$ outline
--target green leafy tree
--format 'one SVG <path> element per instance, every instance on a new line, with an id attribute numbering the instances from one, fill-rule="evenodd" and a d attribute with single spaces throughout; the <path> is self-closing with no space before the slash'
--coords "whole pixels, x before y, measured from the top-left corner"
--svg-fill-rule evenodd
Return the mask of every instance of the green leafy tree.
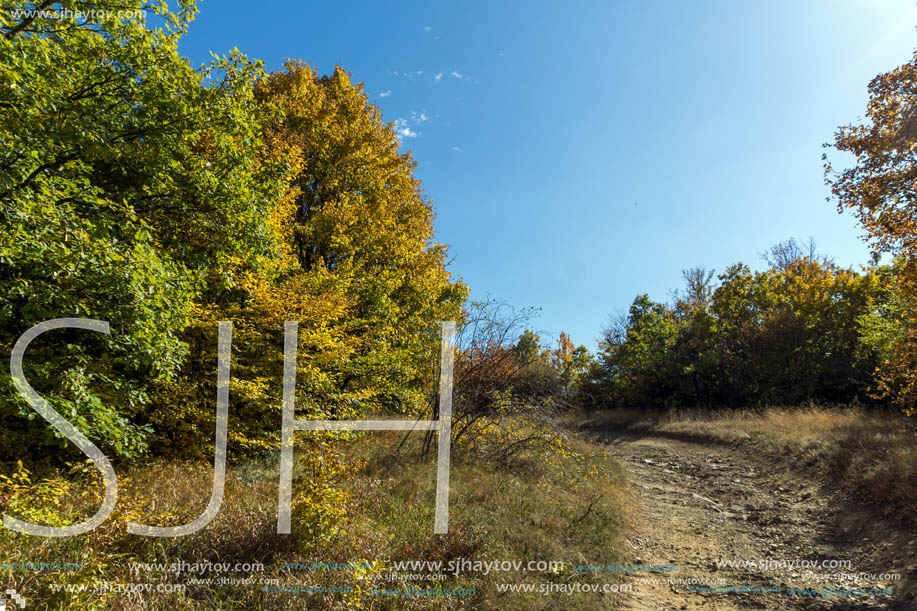
<path id="1" fill-rule="evenodd" d="M 637 296 L 631 306 L 623 326 L 613 326 L 605 330 L 599 346 L 598 358 L 601 375 L 609 380 L 612 403 L 622 405 L 647 406 L 659 405 L 671 402 L 673 382 L 671 363 L 669 357 L 677 333 L 673 316 L 663 304 L 651 301 L 646 294 Z"/>
<path id="2" fill-rule="evenodd" d="M 178 53 L 177 44 L 195 13 L 193 1 L 181 0 L 175 13 L 161 5 L 129 0 L 116 2 L 32 3 L 0 2 L 0 248 L 0 347 L 7 354 L 16 338 L 33 324 L 57 317 L 88 317 L 111 322 L 111 336 L 73 331 L 52 331 L 35 342 L 26 357 L 28 379 L 51 403 L 106 450 L 127 456 L 143 451 L 149 427 L 142 412 L 153 380 L 172 378 L 188 352 L 180 333 L 195 316 L 194 303 L 203 295 L 232 287 L 231 262 L 266 254 L 270 244 L 264 219 L 269 204 L 282 193 L 284 163 L 271 163 L 264 146 L 252 87 L 259 68 L 236 52 L 196 71 Z M 0 393 L 5 450 L 60 442 L 14 392 Z M 117 17 L 126 11 L 144 11 L 161 26 L 152 29 L 141 17 Z M 3 386 L 10 390 L 8 373 L 2 373 Z"/>
<path id="3" fill-rule="evenodd" d="M 802 254 L 788 242 L 775 248 L 772 268 L 753 273 L 747 265 L 734 264 L 718 277 L 720 283 L 713 289 L 711 273 L 697 268 L 685 272 L 687 288 L 671 307 L 653 302 L 645 295 L 637 296 L 626 319 L 606 330 L 597 361 L 584 388 L 591 403 L 636 406 L 735 406 L 797 403 L 809 400 L 832 402 L 868 400 L 875 384 L 871 373 L 894 338 L 888 333 L 900 312 L 892 294 L 882 288 L 884 276 L 871 267 L 862 273 L 837 267 L 822 257 Z"/>

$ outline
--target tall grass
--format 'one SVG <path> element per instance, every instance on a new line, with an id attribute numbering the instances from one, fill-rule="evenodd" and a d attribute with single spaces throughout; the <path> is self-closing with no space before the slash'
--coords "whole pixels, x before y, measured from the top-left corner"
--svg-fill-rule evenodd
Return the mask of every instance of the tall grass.
<path id="1" fill-rule="evenodd" d="M 611 599 L 602 594 L 499 594 L 496 583 L 570 583 L 600 579 L 596 575 L 574 573 L 571 564 L 620 562 L 626 509 L 620 471 L 598 445 L 574 440 L 564 451 L 529 456 L 512 468 L 458 452 L 451 469 L 450 527 L 448 535 L 433 535 L 436 457 L 421 457 L 422 435 L 411 435 L 399 449 L 402 434 L 382 432 L 335 444 L 342 461 L 355 466 L 334 485 L 344 490 L 335 530 L 320 533 L 295 519 L 291 535 L 276 535 L 278 469 L 275 461 L 254 461 L 229 466 L 223 507 L 207 528 L 184 538 L 150 538 L 125 534 L 125 521 L 164 525 L 183 524 L 193 519 L 207 506 L 212 480 L 212 468 L 204 463 L 160 461 L 123 472 L 118 509 L 105 525 L 89 534 L 65 539 L 47 539 L 0 531 L 0 562 L 25 563 L 83 562 L 82 570 L 5 571 L 5 587 L 15 588 L 28 599 L 29 609 L 429 609 L 591 609 L 607 607 Z M 568 563 L 566 569 L 549 573 L 467 571 L 432 582 L 400 578 L 389 580 L 393 560 L 560 560 Z M 9 513 L 47 505 L 55 516 L 72 521 L 93 514 L 102 495 L 91 469 L 83 475 L 50 479 L 52 492 L 43 499 L 33 494 Z M 159 570 L 130 572 L 131 562 L 165 563 L 263 563 L 264 571 L 177 575 Z M 186 592 L 148 592 L 127 594 L 109 590 L 119 584 L 183 584 L 192 578 L 254 579 L 255 583 L 187 584 Z M 425 598 L 372 595 L 372 589 L 407 587 L 475 590 L 473 595 Z M 369 561 L 374 564 L 334 570 L 305 570 L 288 565 L 320 561 L 327 564 Z M 262 586 L 319 587 L 346 590 L 306 593 L 263 591 Z M 87 592 L 53 592 L 51 584 L 87 585 Z M 299 485 L 310 475 L 297 463 Z"/>

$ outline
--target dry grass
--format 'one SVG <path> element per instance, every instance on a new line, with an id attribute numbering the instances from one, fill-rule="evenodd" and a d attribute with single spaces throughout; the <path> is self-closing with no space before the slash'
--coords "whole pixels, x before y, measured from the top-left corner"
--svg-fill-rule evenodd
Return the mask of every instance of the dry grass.
<path id="1" fill-rule="evenodd" d="M 597 579 L 591 574 L 574 574 L 571 563 L 610 563 L 622 560 L 624 496 L 619 467 L 604 455 L 600 445 L 576 441 L 566 451 L 534 456 L 513 468 L 458 455 L 451 466 L 450 534 L 432 535 L 436 459 L 419 455 L 421 435 L 412 435 L 398 452 L 399 433 L 373 433 L 354 441 L 337 443 L 346 460 L 366 459 L 337 485 L 350 491 L 351 501 L 339 522 L 342 531 L 332 536 L 316 536 L 294 520 L 292 535 L 276 535 L 277 462 L 247 462 L 229 467 L 223 506 L 212 523 L 196 534 L 178 538 L 149 538 L 125 534 L 125 521 L 164 525 L 185 523 L 196 517 L 208 504 L 213 470 L 204 463 L 160 462 L 124 471 L 117 513 L 92 534 L 63 539 L 44 539 L 0 531 L 0 562 L 84 562 L 83 570 L 5 571 L 5 587 L 14 587 L 28 598 L 29 609 L 419 609 L 591 609 L 608 607 L 610 600 L 601 594 L 583 595 L 498 594 L 496 583 L 576 582 Z M 570 564 L 565 570 L 554 574 L 508 572 L 485 575 L 471 571 L 436 582 L 385 579 L 393 560 L 461 560 L 562 560 Z M 254 579 L 254 584 L 189 585 L 185 593 L 52 592 L 50 584 L 87 585 L 90 589 L 105 584 L 180 584 L 192 577 Z M 179 575 L 157 571 L 132 574 L 127 564 L 133 562 L 178 563 L 264 563 L 264 571 Z M 474 588 L 474 596 L 428 598 L 370 595 L 371 588 L 404 588 Z M 99 494 L 65 496 L 55 511 L 79 520 L 96 510 Z M 377 563 L 371 570 L 312 571 L 290 568 L 284 563 L 346 563 L 366 560 Z M 259 579 L 277 580 L 271 585 L 350 587 L 350 593 L 263 592 Z M 73 490 L 93 485 L 91 481 L 79 481 Z"/>
<path id="2" fill-rule="evenodd" d="M 755 446 L 816 476 L 837 482 L 866 501 L 871 501 L 886 514 L 911 526 L 917 523 L 917 439 L 904 416 L 896 412 L 855 407 L 810 406 L 718 411 L 700 410 L 683 410 L 660 413 L 635 410 L 617 410 L 573 416 L 569 420 L 585 427 L 626 430 L 632 432 L 713 443 Z"/>

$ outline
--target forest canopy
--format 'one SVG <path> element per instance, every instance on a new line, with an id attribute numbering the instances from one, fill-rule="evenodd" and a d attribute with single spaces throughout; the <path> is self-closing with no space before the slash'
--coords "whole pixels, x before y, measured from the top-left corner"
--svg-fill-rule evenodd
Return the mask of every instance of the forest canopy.
<path id="1" fill-rule="evenodd" d="M 193 2 L 183 0 L 172 13 L 163 5 L 134 2 L 92 2 L 99 19 L 22 13 L 17 20 L 5 1 L 0 46 L 0 295 L 0 348 L 8 354 L 17 338 L 32 325 L 58 317 L 83 317 L 110 321 L 111 335 L 71 330 L 50 331 L 31 344 L 26 360 L 26 376 L 45 398 L 107 452 L 128 457 L 141 454 L 154 439 L 158 447 L 200 448 L 212 442 L 217 320 L 234 321 L 233 392 L 240 419 L 231 439 L 247 448 L 270 447 L 279 432 L 279 378 L 284 320 L 300 320 L 301 409 L 340 418 L 378 410 L 415 411 L 433 374 L 429 364 L 437 349 L 436 321 L 457 318 L 468 289 L 446 270 L 446 248 L 433 240 L 433 211 L 413 173 L 415 165 L 409 153 L 399 153 L 395 131 L 342 68 L 323 78 L 307 65 L 293 62 L 274 74 L 237 51 L 195 69 L 177 48 L 197 10 Z M 11 458 L 65 444 L 15 392 L 4 392 L 0 400 L 3 446 Z M 1 372 L 0 383 L 12 390 L 9 371 Z M 126 12 L 148 18 L 118 18 Z"/>
<path id="2" fill-rule="evenodd" d="M 298 406 L 306 418 L 356 419 L 371 413 L 421 414 L 431 405 L 440 320 L 491 320 L 467 301 L 468 287 L 449 273 L 446 247 L 434 240 L 434 211 L 415 174 L 416 162 L 352 76 L 340 66 L 327 76 L 293 59 L 273 73 L 236 49 L 197 68 L 178 52 L 197 9 L 193 0 L 167 4 L 132 1 L 80 3 L 96 17 L 90 22 L 75 12 L 46 17 L 41 11 L 55 3 L 0 2 L 0 295 L 0 349 L 8 353 L 25 329 L 52 318 L 79 317 L 109 321 L 111 335 L 68 329 L 48 332 L 30 346 L 25 373 L 40 394 L 105 451 L 127 458 L 174 449 L 205 453 L 213 438 L 217 321 L 234 322 L 231 443 L 249 452 L 275 448 L 278 442 L 283 321 L 299 320 Z M 917 226 L 914 221 L 916 59 L 872 81 L 866 124 L 841 127 L 832 148 L 855 155 L 855 165 L 838 173 L 826 162 L 826 178 L 840 208 L 856 213 L 877 252 L 892 254 L 888 263 L 845 269 L 792 240 L 773 248 L 762 272 L 737 263 L 717 275 L 700 267 L 685 272 L 686 288 L 667 305 L 640 294 L 625 315 L 607 328 L 594 357 L 562 333 L 556 351 L 545 347 L 533 331 L 492 319 L 491 328 L 515 329 L 512 336 L 483 340 L 459 356 L 458 367 L 474 373 L 456 395 L 467 398 L 470 422 L 511 405 L 743 406 L 814 401 L 893 403 L 912 414 L 917 386 Z M 3 392 L 0 401 L 4 460 L 68 447 L 15 392 Z M 3 370 L 0 383 L 11 390 L 10 372 Z"/>

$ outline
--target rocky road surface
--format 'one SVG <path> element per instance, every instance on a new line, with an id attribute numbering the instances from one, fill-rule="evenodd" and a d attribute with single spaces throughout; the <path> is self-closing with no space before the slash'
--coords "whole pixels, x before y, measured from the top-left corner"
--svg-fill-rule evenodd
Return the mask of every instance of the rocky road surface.
<path id="1" fill-rule="evenodd" d="M 726 609 L 788 609 L 858 611 L 878 609 L 917 610 L 914 592 L 917 575 L 917 534 L 897 531 L 876 520 L 869 510 L 838 494 L 836 486 L 792 471 L 786 465 L 743 447 L 705 444 L 630 434 L 602 433 L 609 452 L 623 464 L 634 496 L 636 518 L 627 541 L 632 564 L 678 564 L 679 572 L 643 574 L 661 583 L 639 583 L 640 574 L 631 579 L 636 591 L 622 601 L 622 608 L 635 610 Z M 780 587 L 779 593 L 702 591 L 704 584 L 665 585 L 662 579 L 721 579 L 728 587 Z M 859 595 L 851 596 L 788 593 L 788 588 L 813 589 L 892 588 L 892 596 Z M 817 562 L 849 559 L 850 567 L 789 567 L 789 561 Z M 837 573 L 901 573 L 901 580 L 862 577 L 837 581 Z M 753 565 L 724 566 L 721 561 L 744 561 L 758 563 Z M 769 559 L 773 562 L 770 568 L 760 566 Z"/>

